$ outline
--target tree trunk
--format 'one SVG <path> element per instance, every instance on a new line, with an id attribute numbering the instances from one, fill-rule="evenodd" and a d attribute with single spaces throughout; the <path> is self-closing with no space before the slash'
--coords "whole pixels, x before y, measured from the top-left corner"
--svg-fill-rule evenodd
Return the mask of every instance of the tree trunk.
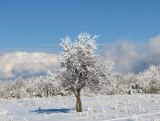
<path id="1" fill-rule="evenodd" d="M 78 112 L 82 112 L 82 104 L 80 96 L 80 90 L 77 91 L 76 100 L 76 111 Z"/>

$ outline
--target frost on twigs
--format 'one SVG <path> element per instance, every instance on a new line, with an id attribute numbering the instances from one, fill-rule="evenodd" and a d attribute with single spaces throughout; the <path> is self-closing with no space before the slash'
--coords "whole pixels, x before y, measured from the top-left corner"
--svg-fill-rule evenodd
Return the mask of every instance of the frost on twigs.
<path id="1" fill-rule="evenodd" d="M 61 83 L 61 86 L 66 90 L 81 90 L 84 86 L 91 87 L 96 86 L 102 82 L 103 82 L 109 79 L 109 77 L 110 73 L 113 68 L 114 64 L 114 61 L 107 59 L 106 60 L 99 56 L 95 52 L 97 48 L 96 40 L 98 36 L 93 36 L 93 37 L 87 33 L 81 33 L 77 36 L 77 40 L 73 41 L 68 37 L 62 39 L 62 43 L 60 45 L 62 46 L 63 50 L 60 54 L 59 61 L 60 59 L 60 65 L 61 67 L 58 74 L 54 74 L 50 72 L 49 73 L 50 78 L 55 80 L 55 85 L 56 83 L 58 87 Z"/>
<path id="2" fill-rule="evenodd" d="M 152 65 L 150 67 L 142 72 L 140 72 L 137 76 L 137 81 L 142 87 L 143 92 L 146 93 L 155 93 L 153 94 L 158 93 L 160 92 L 160 66 L 156 66 Z"/>
<path id="3" fill-rule="evenodd" d="M 57 75 L 51 74 L 50 74 L 52 79 L 52 76 L 63 88 L 64 90 L 69 91 L 71 90 L 75 95 L 78 100 L 77 100 L 81 105 L 80 97 L 80 93 L 83 88 L 86 87 L 90 89 L 95 89 L 100 85 L 102 86 L 101 82 L 104 84 L 105 81 L 109 81 L 109 77 L 112 69 L 113 69 L 114 62 L 110 60 L 106 60 L 102 59 L 99 55 L 96 54 L 97 45 L 96 42 L 97 36 L 93 36 L 93 37 L 87 33 L 81 33 L 77 36 L 77 40 L 73 41 L 68 37 L 62 40 L 61 47 L 62 45 L 63 50 L 60 54 L 59 61 L 60 59 L 60 65 L 61 67 Z"/>

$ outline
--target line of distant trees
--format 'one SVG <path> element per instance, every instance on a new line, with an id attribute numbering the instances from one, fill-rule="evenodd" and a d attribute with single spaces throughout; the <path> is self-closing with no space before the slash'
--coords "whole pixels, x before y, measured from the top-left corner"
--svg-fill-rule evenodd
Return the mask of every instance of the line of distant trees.
<path id="1" fill-rule="evenodd" d="M 129 74 L 125 75 L 118 73 L 113 73 L 111 78 L 112 84 L 110 85 L 104 85 L 100 88 L 94 89 L 89 89 L 86 87 L 82 90 L 82 94 L 87 95 L 98 94 L 105 95 L 124 94 L 130 94 L 143 93 L 147 94 L 147 93 L 151 94 L 155 94 L 160 93 L 160 66 L 153 66 L 153 65 L 144 71 L 137 74 Z M 72 92 L 60 92 L 57 87 L 55 87 L 54 81 L 42 76 L 38 76 L 40 77 L 33 77 L 28 79 L 18 78 L 14 80 L 0 82 L 0 98 L 8 98 L 6 99 L 13 98 L 19 99 L 22 98 L 26 98 L 45 97 L 49 97 L 59 95 L 65 96 L 66 95 L 72 95 Z"/>

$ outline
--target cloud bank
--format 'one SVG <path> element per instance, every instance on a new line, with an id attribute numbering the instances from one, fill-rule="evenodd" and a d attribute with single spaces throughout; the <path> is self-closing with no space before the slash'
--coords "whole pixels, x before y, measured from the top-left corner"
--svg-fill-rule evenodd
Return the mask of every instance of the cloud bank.
<path id="1" fill-rule="evenodd" d="M 137 73 L 144 70 L 144 69 L 148 68 L 149 65 L 160 65 L 160 36 L 156 36 L 156 37 L 150 39 L 148 43 L 133 43 L 126 41 L 119 41 L 109 44 L 108 43 L 105 47 L 104 56 L 108 58 L 114 59 L 116 63 L 115 70 L 124 73 Z M 28 77 L 38 75 L 45 75 L 49 69 L 53 69 L 58 62 L 58 55 L 54 54 L 39 52 L 27 52 L 15 51 L 17 52 L 0 53 L 0 77 L 1 79 L 10 78 L 15 78 L 20 76 L 26 78 L 24 77 Z"/>
<path id="2" fill-rule="evenodd" d="M 133 43 L 125 41 L 118 41 L 114 43 L 106 45 L 104 54 L 105 56 L 106 57 L 114 59 L 116 63 L 115 69 L 123 73 L 137 73 L 144 70 L 144 69 L 148 68 L 149 65 L 160 65 L 160 36 L 157 36 L 153 38 L 147 43 Z"/>
<path id="3" fill-rule="evenodd" d="M 46 74 L 47 70 L 50 69 L 54 68 L 54 65 L 58 63 L 57 56 L 56 54 L 52 54 L 39 52 L 35 52 L 31 53 L 25 52 L 15 51 L 17 52 L 13 52 L 2 54 L 0 56 L 0 78 L 15 78 L 19 76 L 26 77 L 44 74 Z"/>

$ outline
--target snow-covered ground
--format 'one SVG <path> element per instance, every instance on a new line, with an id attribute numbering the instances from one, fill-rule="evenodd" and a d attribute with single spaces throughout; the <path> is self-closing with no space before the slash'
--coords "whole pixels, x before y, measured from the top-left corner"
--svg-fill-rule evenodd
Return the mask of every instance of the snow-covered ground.
<path id="1" fill-rule="evenodd" d="M 82 96 L 83 108 L 83 112 L 81 113 L 76 113 L 74 109 L 75 103 L 75 98 L 71 96 L 60 96 L 49 98 L 22 99 L 17 100 L 15 99 L 0 99 L 0 121 L 160 121 L 160 95 L 116 95 L 114 96 L 96 96 L 90 97 Z"/>

